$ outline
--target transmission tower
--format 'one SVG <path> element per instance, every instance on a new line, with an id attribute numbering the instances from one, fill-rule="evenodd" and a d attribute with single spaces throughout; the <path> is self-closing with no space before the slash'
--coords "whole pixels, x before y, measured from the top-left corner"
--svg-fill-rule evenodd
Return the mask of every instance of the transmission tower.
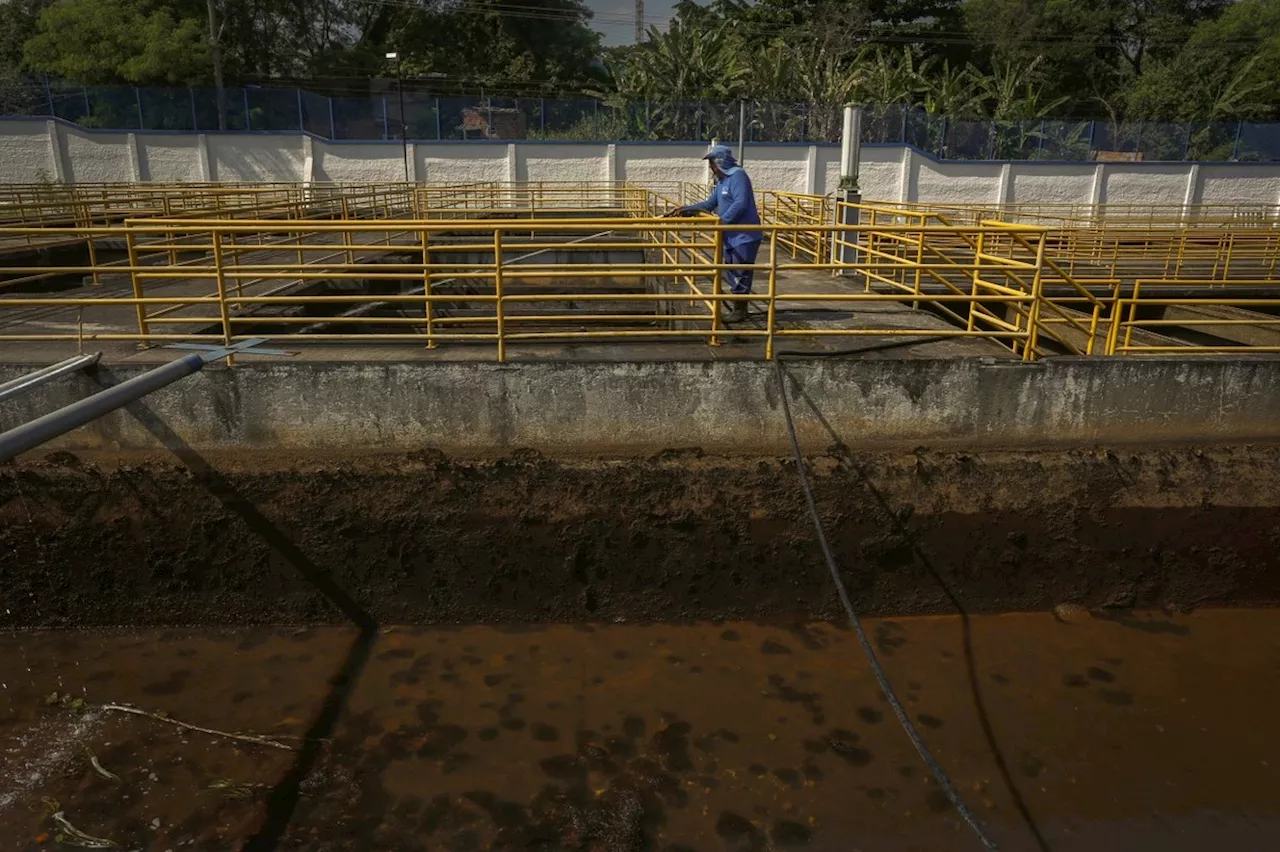
<path id="1" fill-rule="evenodd" d="M 635 0 L 635 44 L 639 45 L 643 42 L 644 36 L 644 0 Z"/>

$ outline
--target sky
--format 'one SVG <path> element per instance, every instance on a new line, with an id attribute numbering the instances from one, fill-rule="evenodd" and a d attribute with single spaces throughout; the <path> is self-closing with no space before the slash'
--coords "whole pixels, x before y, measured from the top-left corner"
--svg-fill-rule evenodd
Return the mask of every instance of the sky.
<path id="1" fill-rule="evenodd" d="M 593 23 L 594 28 L 603 33 L 606 45 L 616 45 L 634 43 L 634 0 L 586 0 L 587 5 L 596 13 Z M 656 25 L 663 29 L 671 17 L 675 0 L 645 0 L 645 26 Z"/>

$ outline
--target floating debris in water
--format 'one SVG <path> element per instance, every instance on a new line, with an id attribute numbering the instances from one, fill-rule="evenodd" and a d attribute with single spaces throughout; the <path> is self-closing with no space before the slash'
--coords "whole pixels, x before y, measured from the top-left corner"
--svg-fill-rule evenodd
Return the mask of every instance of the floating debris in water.
<path id="1" fill-rule="evenodd" d="M 120 848 L 119 844 L 109 839 L 95 837 L 84 832 L 77 828 L 68 821 L 63 811 L 59 810 L 50 816 L 59 828 L 59 833 L 54 837 L 58 842 L 82 848 L 97 849 L 107 849 Z"/>
<path id="2" fill-rule="evenodd" d="M 83 747 L 93 769 L 99 776 L 114 782 L 118 783 L 122 780 L 117 775 L 104 768 L 96 756 L 88 746 L 84 745 Z"/>

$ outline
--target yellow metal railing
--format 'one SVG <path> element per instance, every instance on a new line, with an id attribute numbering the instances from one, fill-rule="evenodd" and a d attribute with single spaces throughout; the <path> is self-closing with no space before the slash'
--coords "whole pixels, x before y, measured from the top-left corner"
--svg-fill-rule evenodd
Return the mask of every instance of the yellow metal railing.
<path id="1" fill-rule="evenodd" d="M 766 191 L 761 194 L 760 209 L 762 223 L 770 225 L 801 225 L 818 226 L 832 224 L 834 220 L 834 201 L 831 197 L 781 192 Z M 787 233 L 779 240 L 779 246 L 789 251 L 794 258 L 805 257 L 817 263 L 824 262 L 830 255 L 830 242 L 821 232 L 801 230 Z"/>
<path id="2" fill-rule="evenodd" d="M 946 293 L 862 292 L 827 274 L 823 288 L 794 289 L 792 276 L 840 269 L 878 281 L 896 280 L 903 259 L 890 253 L 868 253 L 851 264 L 787 262 L 778 245 L 813 225 L 765 225 L 770 251 L 754 268 L 764 291 L 747 298 L 722 292 L 724 227 L 711 216 L 669 220 L 652 215 L 673 201 L 651 192 L 624 217 L 474 220 L 398 219 L 135 219 L 122 226 L 49 229 L 75 239 L 124 239 L 129 260 L 109 270 L 127 275 L 128 291 L 88 297 L 25 295 L 0 299 L 0 340 L 124 340 L 149 345 L 175 341 L 236 341 L 259 335 L 295 341 L 403 341 L 433 347 L 453 340 L 493 343 L 501 360 L 513 341 L 699 339 L 715 345 L 726 332 L 718 316 L 724 303 L 748 299 L 764 307 L 764 325 L 732 328 L 734 339 L 760 339 L 771 358 L 779 340 L 795 337 L 893 336 L 978 338 L 1001 343 L 1021 358 L 1034 357 L 1037 269 L 996 249 L 957 259 L 937 251 L 913 267 L 953 284 Z M 917 325 L 902 322 L 812 326 L 780 321 L 779 307 L 792 312 L 820 302 L 854 308 L 861 303 L 914 303 L 942 304 L 965 324 L 947 328 L 923 312 Z M 1034 244 L 1044 235 L 1033 228 L 996 223 L 972 228 L 940 226 L 858 226 L 884 240 L 894 235 L 913 244 L 955 244 L 959 234 L 1005 247 L 1009 242 L 996 237 L 1015 231 Z M 345 281 L 367 284 L 421 282 L 421 292 L 307 294 L 304 285 Z M 22 311 L 76 310 L 89 330 L 63 331 L 24 328 Z M 542 252 L 640 251 L 644 260 L 571 262 L 539 257 Z M 9 272 L 86 276 L 103 270 L 70 265 L 53 267 L 11 267 Z M 668 314 L 609 309 L 620 304 L 676 307 Z M 348 309 L 377 303 L 393 315 L 359 314 Z M 135 323 L 119 324 L 119 310 L 133 311 Z M 24 233 L 26 229 L 3 227 L 0 237 Z M 188 257 L 171 262 L 175 245 Z M 824 225 L 818 230 L 826 240 L 834 226 Z M 100 320 L 115 311 L 115 327 Z"/>
<path id="3" fill-rule="evenodd" d="M 994 342 L 1024 360 L 1050 353 L 1129 355 L 1280 351 L 1280 321 L 1271 315 L 1280 237 L 1263 210 L 1201 208 L 1183 217 L 1115 208 L 1084 213 L 1050 205 L 1007 207 L 837 203 L 832 197 L 761 192 L 764 245 L 755 269 L 760 321 L 726 329 L 719 316 L 726 303 L 744 299 L 725 293 L 723 239 L 728 229 L 711 216 L 667 220 L 665 213 L 706 196 L 699 183 L 544 182 L 431 185 L 414 184 L 120 185 L 0 187 L 0 251 L 17 246 L 1 273 L 0 340 L 124 340 L 145 344 L 267 336 L 297 341 L 399 341 L 436 347 L 458 341 L 492 343 L 503 360 L 510 343 L 547 340 L 632 341 L 651 339 L 762 341 L 767 358 L 785 338 L 865 336 L 954 337 Z M 83 244 L 88 261 L 40 259 L 22 248 Z M 901 313 L 890 324 L 875 317 L 874 304 L 918 309 L 904 326 Z M 854 322 L 810 322 L 803 317 L 837 308 L 857 315 Z M 81 293 L 63 288 L 78 276 L 97 287 Z M 625 261 L 593 253 L 629 252 Z M 64 292 L 40 292 L 53 279 Z"/>
<path id="4" fill-rule="evenodd" d="M 1234 280 L 1225 286 L 1218 280 L 1151 279 L 1135 281 L 1131 291 L 1114 299 L 1106 351 L 1108 355 L 1173 355 L 1280 353 L 1280 298 L 1275 297 L 1278 282 L 1274 280 Z M 1214 291 L 1212 295 L 1185 295 L 1189 288 Z"/>

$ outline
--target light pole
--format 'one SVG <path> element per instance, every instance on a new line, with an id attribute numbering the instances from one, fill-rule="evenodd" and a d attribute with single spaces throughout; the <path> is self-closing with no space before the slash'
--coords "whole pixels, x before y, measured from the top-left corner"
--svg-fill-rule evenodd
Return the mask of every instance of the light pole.
<path id="1" fill-rule="evenodd" d="M 214 78 L 218 116 L 218 130 L 226 130 L 227 109 L 220 39 L 220 29 L 218 25 L 215 0 L 207 0 L 207 12 Z M 246 113 L 246 126 L 248 121 Z"/>
<path id="2" fill-rule="evenodd" d="M 387 52 L 386 59 L 394 61 L 397 79 L 399 100 L 399 120 L 401 128 L 402 152 L 406 184 L 410 182 L 410 168 L 407 144 L 407 125 L 405 119 L 405 108 L 400 58 L 398 52 Z"/>

